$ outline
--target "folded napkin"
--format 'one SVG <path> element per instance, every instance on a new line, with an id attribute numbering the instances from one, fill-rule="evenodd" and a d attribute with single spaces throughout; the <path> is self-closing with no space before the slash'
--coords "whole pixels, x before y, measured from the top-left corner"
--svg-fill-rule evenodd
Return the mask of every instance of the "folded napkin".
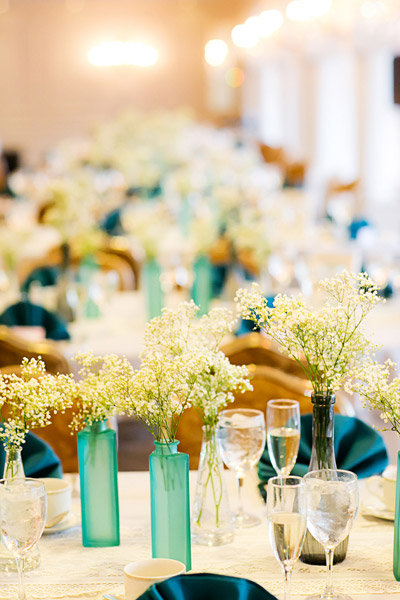
<path id="1" fill-rule="evenodd" d="M 108 234 L 112 236 L 119 235 L 123 234 L 124 232 L 121 220 L 121 208 L 116 208 L 108 213 L 102 220 L 100 223 L 100 228 Z"/>
<path id="2" fill-rule="evenodd" d="M 26 477 L 62 477 L 62 468 L 60 460 L 48 444 L 32 433 L 28 432 L 26 436 L 26 440 L 22 450 L 21 455 Z M 5 451 L 0 443 L 0 478 L 3 474 L 5 461 Z M 0 422 L 0 430 L 4 427 Z"/>
<path id="3" fill-rule="evenodd" d="M 362 228 L 369 227 L 370 227 L 370 223 L 366 220 L 363 218 L 359 218 L 357 219 L 353 219 L 351 222 L 348 227 L 348 231 L 350 239 L 354 240 L 357 238 L 358 234 Z"/>
<path id="4" fill-rule="evenodd" d="M 252 600 L 278 600 L 271 594 L 255 582 L 246 579 L 215 574 L 211 573 L 196 573 L 176 576 L 159 583 L 154 584 L 139 597 L 138 600 Z"/>
<path id="5" fill-rule="evenodd" d="M 337 468 L 353 471 L 361 479 L 377 473 L 381 473 L 388 464 L 388 456 L 382 436 L 378 432 L 358 418 L 341 415 L 335 415 L 334 426 L 334 443 Z M 312 414 L 301 415 L 301 437 L 297 461 L 292 471 L 292 475 L 303 476 L 308 470 L 311 456 L 312 440 Z M 276 472 L 271 465 L 267 444 L 258 465 L 258 473 L 260 481 L 259 487 L 261 494 L 265 497 L 264 486 L 272 476 L 276 476 Z"/>
<path id="6" fill-rule="evenodd" d="M 35 269 L 30 273 L 23 283 L 21 287 L 21 292 L 29 292 L 30 287 L 33 282 L 38 282 L 42 286 L 51 286 L 56 284 L 57 282 L 60 271 L 60 268 L 56 266 L 43 266 Z"/>
<path id="7" fill-rule="evenodd" d="M 44 308 L 28 301 L 20 301 L 6 309 L 0 316 L 0 323 L 9 327 L 16 326 L 42 326 L 45 330 L 47 338 L 58 340 L 70 339 L 65 323 L 56 315 Z"/>

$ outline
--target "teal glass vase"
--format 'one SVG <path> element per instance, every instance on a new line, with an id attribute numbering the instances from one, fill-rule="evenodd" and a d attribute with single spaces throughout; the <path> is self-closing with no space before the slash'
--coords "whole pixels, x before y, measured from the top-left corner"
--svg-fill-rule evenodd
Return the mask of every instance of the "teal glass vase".
<path id="1" fill-rule="evenodd" d="M 400 452 L 398 452 L 397 467 L 396 490 L 395 511 L 394 534 L 393 564 L 393 573 L 396 580 L 400 582 Z"/>
<path id="2" fill-rule="evenodd" d="M 148 318 L 151 319 L 160 315 L 164 302 L 163 294 L 162 290 L 160 276 L 161 278 L 161 269 L 160 265 L 156 259 L 152 258 L 146 261 L 143 270 L 145 291 L 147 303 Z"/>
<path id="3" fill-rule="evenodd" d="M 77 434 L 82 522 L 82 541 L 84 547 L 95 547 L 116 546 L 120 544 L 118 486 L 117 478 L 118 470 L 117 463 L 116 434 L 114 430 L 107 428 L 106 421 L 100 421 L 88 426 Z"/>
<path id="4" fill-rule="evenodd" d="M 211 264 L 209 258 L 205 255 L 200 255 L 195 261 L 193 266 L 194 272 L 194 278 L 192 290 L 192 299 L 199 308 L 199 316 L 208 313 L 212 294 L 211 273 Z"/>
<path id="5" fill-rule="evenodd" d="M 191 568 L 191 543 L 189 493 L 189 462 L 187 454 L 178 452 L 177 448 L 179 441 L 168 443 L 155 442 L 155 449 L 149 458 L 151 498 L 151 524 L 152 558 L 169 558 L 178 560 L 184 563 L 188 572 Z"/>

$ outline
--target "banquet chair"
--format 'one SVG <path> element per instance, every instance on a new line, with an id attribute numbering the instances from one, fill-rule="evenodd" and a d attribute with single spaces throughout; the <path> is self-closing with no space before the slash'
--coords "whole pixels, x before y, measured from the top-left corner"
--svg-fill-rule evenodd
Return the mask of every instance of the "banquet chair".
<path id="1" fill-rule="evenodd" d="M 286 158 L 284 149 L 281 147 L 273 147 L 263 143 L 259 141 L 259 149 L 263 159 L 265 163 L 275 164 L 282 168 L 283 168 L 286 163 Z"/>
<path id="2" fill-rule="evenodd" d="M 235 400 L 226 407 L 229 408 L 248 408 L 261 410 L 265 414 L 268 399 L 285 398 L 299 400 L 301 412 L 312 412 L 312 407 L 310 397 L 310 385 L 308 381 L 286 373 L 277 368 L 261 365 L 249 365 L 249 370 L 253 391 L 235 394 Z M 189 468 L 197 469 L 202 439 L 202 422 L 196 410 L 192 407 L 183 413 L 178 429 L 176 438 L 180 441 L 179 450 L 189 454 Z"/>
<path id="3" fill-rule="evenodd" d="M 231 363 L 236 365 L 251 364 L 268 366 L 279 369 L 286 373 L 301 378 L 306 378 L 306 374 L 300 365 L 293 359 L 286 356 L 277 350 L 273 343 L 261 333 L 257 332 L 251 332 L 251 333 L 235 338 L 220 348 L 229 359 Z"/>
<path id="4" fill-rule="evenodd" d="M 284 187 L 300 187 L 304 185 L 304 183 L 307 171 L 307 164 L 303 162 L 285 162 L 283 169 L 284 169 Z"/>
<path id="5" fill-rule="evenodd" d="M 134 280 L 134 290 L 138 290 L 140 286 L 140 265 L 139 261 L 135 259 L 130 249 L 129 244 L 125 238 L 121 236 L 114 236 L 109 238 L 103 248 L 104 253 L 105 252 L 119 257 L 128 264 L 133 274 Z"/>
<path id="6" fill-rule="evenodd" d="M 48 340 L 44 341 L 37 341 L 33 342 L 25 339 L 20 336 L 13 333 L 12 330 L 5 326 L 0 326 L 0 368 L 7 368 L 11 365 L 19 365 L 24 357 L 31 358 L 36 358 L 41 357 L 46 366 L 46 370 L 50 373 L 70 373 L 68 361 L 58 349 L 56 345 Z"/>

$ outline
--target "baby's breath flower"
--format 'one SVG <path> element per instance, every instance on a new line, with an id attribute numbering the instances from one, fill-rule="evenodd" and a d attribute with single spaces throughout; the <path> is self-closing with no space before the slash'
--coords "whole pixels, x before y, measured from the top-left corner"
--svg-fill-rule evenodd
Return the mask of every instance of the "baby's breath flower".
<path id="1" fill-rule="evenodd" d="M 73 359 L 82 367 L 79 372 L 80 378 L 76 385 L 77 396 L 71 426 L 73 430 L 79 430 L 97 421 L 102 421 L 107 419 L 118 412 L 118 406 L 122 405 L 126 398 L 132 391 L 133 368 L 126 358 L 121 358 L 116 355 L 96 356 L 90 352 L 77 354 Z"/>
<path id="2" fill-rule="evenodd" d="M 11 374 L 0 374 L 0 398 L 1 416 L 4 427 L 0 434 L 0 440 L 7 449 L 20 450 L 25 441 L 26 434 L 30 429 L 45 427 L 50 424 L 52 415 L 56 412 L 64 412 L 66 408 L 71 406 L 76 393 L 75 383 L 71 375 L 65 375 L 61 374 L 53 375 L 46 373 L 44 362 L 40 359 L 33 359 L 23 358 L 21 365 L 21 375 Z"/>
<path id="3" fill-rule="evenodd" d="M 319 282 L 319 287 L 330 299 L 318 309 L 309 308 L 301 295 L 295 296 L 277 295 L 272 308 L 268 307 L 267 302 L 258 285 L 254 283 L 251 289 L 239 289 L 236 296 L 239 313 L 243 317 L 253 321 L 281 346 L 284 352 L 299 362 L 311 381 L 315 393 L 333 393 L 341 387 L 361 359 L 374 347 L 361 330 L 361 324 L 365 317 L 380 300 L 377 294 L 377 287 L 366 273 L 353 274 L 343 271 L 339 276 Z"/>

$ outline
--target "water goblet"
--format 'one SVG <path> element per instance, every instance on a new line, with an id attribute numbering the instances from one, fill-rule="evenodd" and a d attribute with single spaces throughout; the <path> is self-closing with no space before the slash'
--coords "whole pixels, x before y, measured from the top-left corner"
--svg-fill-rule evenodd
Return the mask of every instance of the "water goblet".
<path id="1" fill-rule="evenodd" d="M 296 461 L 299 447 L 300 437 L 300 411 L 298 401 L 286 399 L 277 399 L 275 400 L 270 400 L 267 405 L 267 440 L 268 450 L 271 462 L 277 474 L 285 477 L 290 474 Z"/>
<path id="2" fill-rule="evenodd" d="M 290 600 L 290 584 L 292 571 L 295 563 L 298 559 L 302 548 L 306 532 L 306 501 L 303 481 L 301 477 L 293 476 L 286 477 L 280 476 L 269 479 L 267 490 L 267 516 L 270 542 L 275 556 L 282 566 L 284 574 L 284 600 Z"/>
<path id="3" fill-rule="evenodd" d="M 217 439 L 220 449 L 222 458 L 227 467 L 235 473 L 238 484 L 238 509 L 234 518 L 236 528 L 249 527 L 257 525 L 261 522 L 259 518 L 253 515 L 248 515 L 244 511 L 241 491 L 245 474 L 253 468 L 260 458 L 265 446 L 265 420 L 262 412 L 254 409 L 229 409 L 221 412 L 217 427 Z"/>
<path id="4" fill-rule="evenodd" d="M 45 525 L 47 509 L 47 498 L 43 481 L 27 478 L 16 478 L 12 480 L 0 479 L 0 529 L 2 542 L 15 558 L 18 574 L 18 600 L 26 600 L 22 571 L 22 562 L 28 550 L 32 548 L 42 534 Z"/>
<path id="5" fill-rule="evenodd" d="M 307 600 L 351 600 L 350 596 L 334 593 L 332 585 L 332 572 L 334 548 L 347 537 L 357 513 L 359 500 L 357 476 L 352 472 L 344 470 L 337 470 L 323 469 L 307 473 L 304 477 L 307 507 L 307 527 L 316 540 L 322 544 L 326 555 L 327 574 L 326 589 L 321 593 L 310 596 Z"/>

